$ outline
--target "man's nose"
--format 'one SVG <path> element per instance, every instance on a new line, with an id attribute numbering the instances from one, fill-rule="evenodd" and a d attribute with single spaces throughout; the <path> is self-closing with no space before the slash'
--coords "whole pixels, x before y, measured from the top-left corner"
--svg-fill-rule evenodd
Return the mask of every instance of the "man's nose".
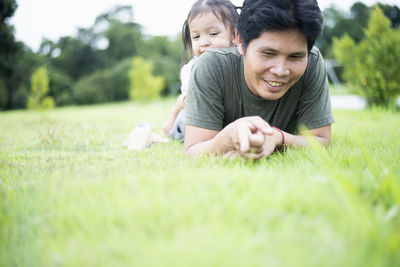
<path id="1" fill-rule="evenodd" d="M 270 72 L 278 76 L 285 76 L 290 74 L 290 71 L 285 60 L 276 60 L 271 68 L 270 67 Z"/>

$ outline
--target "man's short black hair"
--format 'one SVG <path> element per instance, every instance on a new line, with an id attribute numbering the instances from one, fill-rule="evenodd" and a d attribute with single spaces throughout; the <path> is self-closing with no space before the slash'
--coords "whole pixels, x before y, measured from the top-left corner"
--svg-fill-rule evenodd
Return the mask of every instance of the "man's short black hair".
<path id="1" fill-rule="evenodd" d="M 320 35 L 322 31 L 323 19 L 321 11 L 316 0 L 245 0 L 242 8 L 237 27 L 237 30 L 242 42 L 243 49 L 246 50 L 247 47 L 251 40 L 258 38 L 264 32 L 297 29 L 306 37 L 308 49 L 310 51 L 319 35 Z"/>

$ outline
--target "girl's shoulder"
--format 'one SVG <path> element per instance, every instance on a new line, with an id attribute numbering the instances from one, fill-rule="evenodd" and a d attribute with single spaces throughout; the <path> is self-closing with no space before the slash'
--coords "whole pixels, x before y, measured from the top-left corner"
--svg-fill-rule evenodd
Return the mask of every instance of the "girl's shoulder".
<path id="1" fill-rule="evenodd" d="M 189 74 L 197 58 L 198 57 L 193 57 L 195 58 L 192 58 L 189 62 L 182 66 L 181 71 L 181 75 L 185 75 Z"/>

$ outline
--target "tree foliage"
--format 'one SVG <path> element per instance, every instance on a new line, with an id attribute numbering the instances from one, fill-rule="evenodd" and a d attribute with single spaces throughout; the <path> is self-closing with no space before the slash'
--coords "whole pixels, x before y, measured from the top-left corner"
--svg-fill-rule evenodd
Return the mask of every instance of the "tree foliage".
<path id="1" fill-rule="evenodd" d="M 57 48 L 59 49 L 60 53 L 57 57 L 50 58 L 51 65 L 70 76 L 75 82 L 80 78 L 91 73 L 92 72 L 102 68 L 106 65 L 105 61 L 99 56 L 99 52 L 97 51 L 89 44 L 84 43 L 83 41 L 72 37 L 62 37 L 57 44 Z"/>
<path id="2" fill-rule="evenodd" d="M 150 61 L 146 61 L 141 57 L 134 57 L 132 64 L 132 68 L 129 73 L 130 83 L 131 87 L 130 92 L 130 97 L 132 100 L 145 101 L 156 99 L 159 95 L 164 86 L 164 78 L 160 76 L 154 76 L 152 73 L 153 69 L 153 65 Z"/>
<path id="3" fill-rule="evenodd" d="M 8 24 L 8 20 L 14 13 L 17 7 L 17 4 L 15 0 L 2 0 L 0 3 L 0 99 L 0 109 L 4 109 L 8 107 L 10 102 L 9 83 L 10 78 L 13 74 L 14 70 L 14 62 L 17 56 L 20 49 L 20 45 L 16 41 L 14 37 L 14 31 L 13 27 Z"/>
<path id="4" fill-rule="evenodd" d="M 379 6 L 376 6 L 372 13 L 365 32 L 365 38 L 357 44 L 348 34 L 339 39 L 334 38 L 334 54 L 338 61 L 345 65 L 344 73 L 344 77 L 351 86 L 352 92 L 365 96 L 369 105 L 389 106 L 394 105 L 396 98 L 400 93 L 400 73 L 398 70 L 400 55 L 400 30 L 391 28 L 389 19 L 386 18 Z"/>
<path id="5" fill-rule="evenodd" d="M 32 85 L 31 86 L 31 92 L 29 96 L 27 105 L 28 109 L 52 108 L 54 107 L 54 100 L 51 96 L 47 96 L 49 89 L 49 78 L 45 67 L 41 67 L 35 71 L 32 76 L 31 81 Z"/>
<path id="6" fill-rule="evenodd" d="M 134 57 L 141 57 L 147 62 L 151 62 L 153 67 L 151 75 L 163 77 L 162 90 L 163 94 L 169 94 L 176 91 L 179 87 L 179 64 L 182 47 L 180 36 L 173 38 L 162 36 L 143 36 L 141 26 L 134 22 L 132 6 L 118 6 L 98 16 L 91 27 L 77 29 L 77 34 L 72 36 L 64 36 L 55 41 L 44 38 L 38 51 L 34 52 L 21 42 L 15 42 L 13 28 L 6 23 L 8 17 L 12 16 L 17 5 L 15 0 L 5 0 L 0 2 L 0 13 L 1 17 L 0 32 L 0 109 L 25 108 L 31 91 L 31 75 L 41 66 L 46 66 L 49 80 L 49 90 L 47 94 L 53 98 L 56 105 L 83 104 L 125 100 L 129 99 L 130 87 L 129 71 Z"/>
<path id="7" fill-rule="evenodd" d="M 182 42 L 179 35 L 175 40 L 171 40 L 165 36 L 154 36 L 150 38 L 143 41 L 143 47 L 141 51 L 140 55 L 148 60 L 152 61 L 154 67 L 153 74 L 161 76 L 165 78 L 165 84 L 162 93 L 165 95 L 172 94 L 176 94 L 180 89 L 179 77 L 180 65 L 180 61 L 183 48 Z"/>
<path id="8" fill-rule="evenodd" d="M 80 79 L 74 86 L 72 96 L 72 102 L 78 104 L 88 104 L 101 103 L 105 102 L 127 100 L 129 97 L 129 87 L 130 87 L 128 74 L 131 67 L 131 57 L 122 61 L 115 66 L 107 69 L 96 71 Z"/>
<path id="9" fill-rule="evenodd" d="M 8 84 L 9 96 L 9 104 L 8 108 L 26 108 L 27 100 L 30 93 L 30 89 L 31 79 L 32 73 L 36 70 L 41 66 L 46 65 L 44 60 L 39 54 L 32 52 L 27 46 L 23 46 L 20 50 L 13 63 L 13 71 L 11 76 L 9 76 L 7 86 Z"/>
<path id="10" fill-rule="evenodd" d="M 6 107 L 8 98 L 8 91 L 5 85 L 4 78 L 3 79 L 0 75 L 0 109 L 2 109 Z"/>
<path id="11" fill-rule="evenodd" d="M 112 20 L 107 30 L 104 34 L 108 41 L 108 47 L 106 51 L 109 58 L 114 61 L 119 61 L 138 54 L 141 47 L 142 40 L 142 36 L 139 25 L 132 22 L 124 23 L 120 21 L 116 20 Z"/>
<path id="12" fill-rule="evenodd" d="M 368 21 L 371 13 L 372 7 L 368 7 L 363 3 L 357 2 L 352 5 L 349 12 L 345 12 L 332 6 L 323 10 L 324 20 L 324 26 L 322 36 L 317 40 L 317 44 L 325 58 L 329 58 L 333 56 L 332 49 L 333 38 L 341 37 L 345 34 L 349 35 L 356 43 L 360 42 L 365 37 L 364 30 L 367 26 Z M 391 22 L 392 29 L 400 26 L 400 10 L 397 6 L 393 6 L 381 4 L 377 5 L 383 10 L 385 15 Z"/>
<path id="13" fill-rule="evenodd" d="M 56 68 L 53 67 L 48 69 L 48 71 L 50 82 L 50 90 L 49 94 L 54 98 L 56 106 L 64 106 L 73 103 L 72 95 L 73 91 L 73 87 L 74 83 L 70 76 L 64 73 Z"/>

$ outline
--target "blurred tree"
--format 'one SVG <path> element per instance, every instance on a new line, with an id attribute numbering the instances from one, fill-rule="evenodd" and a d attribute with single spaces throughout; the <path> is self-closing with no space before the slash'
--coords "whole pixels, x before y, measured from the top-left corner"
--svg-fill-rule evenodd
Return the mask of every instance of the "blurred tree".
<path id="1" fill-rule="evenodd" d="M 132 6 L 118 6 L 98 16 L 93 26 L 88 28 L 78 28 L 76 36 L 65 36 L 56 41 L 49 40 L 44 38 L 37 53 L 32 52 L 30 48 L 21 43 L 15 41 L 12 27 L 6 24 L 7 18 L 11 16 L 17 6 L 15 0 L 2 0 L 0 6 L 0 108 L 25 108 L 30 93 L 32 73 L 41 66 L 47 66 L 47 74 L 49 78 L 49 90 L 48 95 L 53 97 L 57 106 L 79 103 L 91 103 L 124 100 L 129 98 L 129 71 L 133 57 L 140 56 L 147 62 L 151 62 L 154 69 L 151 74 L 157 76 L 162 76 L 164 81 L 162 90 L 164 94 L 174 93 L 179 90 L 179 65 L 182 48 L 180 36 L 171 39 L 165 36 L 144 36 L 141 31 L 141 26 L 133 21 Z"/>
<path id="2" fill-rule="evenodd" d="M 120 64 L 123 59 L 129 59 L 137 53 L 140 48 L 142 38 L 140 25 L 132 22 L 132 6 L 119 6 L 97 17 L 93 26 L 89 28 L 79 28 L 76 37 L 68 36 L 60 38 L 55 44 L 49 40 L 44 39 L 38 52 L 45 57 L 49 66 L 49 74 L 51 78 L 51 95 L 54 96 L 56 103 L 62 105 L 74 102 L 83 103 L 90 103 L 103 102 L 107 101 L 107 96 L 110 96 L 109 102 L 116 100 L 112 93 L 104 93 L 103 87 L 112 88 L 105 86 L 99 86 L 99 97 L 95 97 L 89 92 L 95 90 L 94 84 L 98 82 L 102 74 L 106 75 L 109 79 L 117 79 L 106 82 L 103 79 L 102 85 L 116 83 L 120 83 L 111 69 Z M 121 89 L 125 91 L 125 99 L 128 97 L 127 92 L 127 87 Z M 90 88 L 83 88 L 83 84 L 87 84 Z M 120 88 L 115 91 L 120 92 Z M 92 100 L 89 99 L 91 95 Z"/>
<path id="3" fill-rule="evenodd" d="M 1 75 L 0 78 L 0 109 L 5 108 L 7 106 L 8 96 L 8 90 L 5 84 L 4 78 Z"/>
<path id="4" fill-rule="evenodd" d="M 358 21 L 358 25 L 365 26 L 360 28 L 362 32 L 364 28 L 368 23 L 368 20 L 370 16 L 370 8 L 364 4 L 360 2 L 357 2 L 353 4 L 350 9 L 350 19 Z M 365 35 L 359 37 L 361 37 L 360 39 L 363 37 Z"/>
<path id="5" fill-rule="evenodd" d="M 128 74 L 132 64 L 132 59 L 129 58 L 122 61 L 116 65 L 110 68 L 102 70 L 99 70 L 81 78 L 74 86 L 72 98 L 73 102 L 77 104 L 89 104 L 105 102 L 127 100 L 129 97 L 129 78 Z"/>
<path id="6" fill-rule="evenodd" d="M 400 9 L 399 7 L 394 5 L 392 6 L 385 4 L 378 3 L 378 5 L 383 11 L 385 15 L 391 22 L 391 26 L 392 28 L 396 28 L 400 27 Z"/>
<path id="7" fill-rule="evenodd" d="M 95 32 L 102 31 L 108 27 L 108 23 L 113 20 L 117 20 L 122 22 L 125 23 L 129 22 L 133 22 L 133 11 L 132 6 L 128 5 L 117 5 L 117 6 L 110 10 L 96 17 L 94 28 L 98 30 Z"/>
<path id="8" fill-rule="evenodd" d="M 0 97 L 3 99 L 0 99 L 0 109 L 9 108 L 10 104 L 10 99 L 12 95 L 12 90 L 9 85 L 9 77 L 11 77 L 14 71 L 13 64 L 17 55 L 20 50 L 21 46 L 15 41 L 14 35 L 14 31 L 13 27 L 7 24 L 8 18 L 12 17 L 17 7 L 17 4 L 15 0 L 1 0 L 0 3 L 0 84 Z"/>
<path id="9" fill-rule="evenodd" d="M 163 76 L 165 80 L 165 84 L 163 90 L 163 95 L 172 94 L 176 94 L 179 89 L 179 82 L 180 60 L 183 49 L 182 41 L 179 36 L 172 40 L 165 36 L 154 36 L 143 41 L 143 48 L 140 54 L 144 58 L 152 61 L 154 68 L 154 75 Z"/>
<path id="10" fill-rule="evenodd" d="M 31 92 L 29 96 L 27 105 L 28 109 L 50 108 L 54 108 L 54 100 L 51 96 L 47 96 L 49 89 L 49 78 L 45 67 L 41 67 L 35 71 L 32 76 L 31 81 Z"/>
<path id="11" fill-rule="evenodd" d="M 164 79 L 160 76 L 155 76 L 152 74 L 153 66 L 151 62 L 145 60 L 141 57 L 135 57 L 132 63 L 132 67 L 129 73 L 130 82 L 131 86 L 130 91 L 130 98 L 135 101 L 147 101 L 155 99 L 159 97 L 160 93 L 164 86 Z"/>
<path id="12" fill-rule="evenodd" d="M 107 57 L 114 62 L 130 57 L 137 55 L 140 49 L 142 40 L 141 27 L 137 24 L 132 22 L 124 23 L 120 21 L 112 19 L 110 22 L 109 28 L 106 31 L 104 35 L 108 41 L 108 46 L 105 53 L 109 56 Z"/>
<path id="13" fill-rule="evenodd" d="M 102 14 L 96 18 L 95 23 L 91 29 L 92 42 L 94 46 L 105 50 L 109 64 L 114 64 L 120 60 L 137 55 L 141 47 L 141 43 L 143 38 L 140 25 L 134 22 L 133 17 L 133 11 L 132 6 L 121 6 L 119 5 L 109 11 Z"/>
<path id="14" fill-rule="evenodd" d="M 13 63 L 13 72 L 9 79 L 8 84 L 10 89 L 11 95 L 10 97 L 9 108 L 25 108 L 30 91 L 31 75 L 36 69 L 45 64 L 45 60 L 41 55 L 37 53 L 33 53 L 27 46 L 20 44 L 22 48 L 15 59 Z"/>
<path id="15" fill-rule="evenodd" d="M 365 96 L 367 100 L 368 105 L 391 106 L 395 106 L 395 101 L 400 92 L 400 72 L 398 71 L 400 55 L 400 29 L 391 29 L 389 19 L 386 18 L 379 6 L 376 6 L 373 11 L 365 31 L 366 36 L 362 41 L 357 44 L 347 33 L 340 39 L 334 38 L 334 53 L 336 58 L 345 66 L 344 73 L 344 77 L 350 85 L 350 89 L 355 93 Z"/>
<path id="16" fill-rule="evenodd" d="M 73 102 L 72 96 L 74 83 L 70 77 L 56 68 L 50 66 L 48 70 L 49 77 L 50 81 L 50 90 L 49 95 L 53 97 L 55 102 L 55 106 L 62 106 L 70 104 Z"/>
<path id="17" fill-rule="evenodd" d="M 342 11 L 337 9 L 333 6 L 324 10 L 323 13 L 325 20 L 325 22 L 322 36 L 320 38 L 317 43 L 322 52 L 324 57 L 328 58 L 333 57 L 331 49 L 333 37 L 339 37 L 346 33 L 350 36 L 357 42 L 361 40 L 364 36 L 363 28 L 366 27 L 369 16 L 369 8 L 361 2 L 356 2 L 351 8 L 349 15 Z"/>
<path id="18" fill-rule="evenodd" d="M 323 10 L 324 20 L 324 28 L 321 37 L 318 39 L 316 44 L 320 49 L 325 58 L 329 58 L 333 57 L 332 46 L 334 36 L 335 37 L 341 37 L 346 33 L 357 43 L 363 39 L 365 35 L 363 29 L 367 27 L 367 23 L 369 19 L 372 8 L 360 2 L 356 2 L 351 6 L 349 14 L 332 6 Z M 378 4 L 384 11 L 385 16 L 391 20 L 393 28 L 397 28 L 400 23 L 400 11 L 398 7 L 394 6 Z"/>
<path id="19" fill-rule="evenodd" d="M 84 43 L 83 41 L 72 37 L 62 37 L 58 42 L 49 52 L 58 51 L 59 55 L 55 57 L 52 57 L 52 54 L 49 54 L 50 60 L 50 64 L 62 72 L 70 76 L 72 80 L 77 81 L 81 77 L 86 75 L 96 70 L 106 67 L 107 63 L 105 59 L 101 56 L 101 52 L 97 51 L 89 44 Z"/>

